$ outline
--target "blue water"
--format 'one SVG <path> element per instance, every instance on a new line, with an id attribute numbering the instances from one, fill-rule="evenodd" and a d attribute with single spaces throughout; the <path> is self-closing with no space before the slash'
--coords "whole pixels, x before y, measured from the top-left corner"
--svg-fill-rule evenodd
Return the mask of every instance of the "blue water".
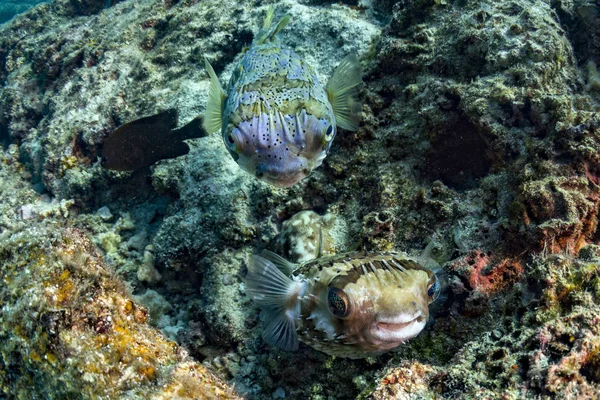
<path id="1" fill-rule="evenodd" d="M 48 0 L 0 0 L 0 24 L 8 21 L 14 17 L 14 16 L 24 12 L 30 8 L 36 5 L 50 1 Z"/>

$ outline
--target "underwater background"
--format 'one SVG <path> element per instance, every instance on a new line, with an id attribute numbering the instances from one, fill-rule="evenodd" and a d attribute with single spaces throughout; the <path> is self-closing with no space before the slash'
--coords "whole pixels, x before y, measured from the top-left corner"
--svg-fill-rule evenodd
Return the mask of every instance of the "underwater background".
<path id="1" fill-rule="evenodd" d="M 48 0 L 2 0 L 0 3 L 0 23 L 4 23 L 12 18 L 16 15 L 19 14 L 36 5 L 46 2 Z"/>
<path id="2" fill-rule="evenodd" d="M 0 399 L 152 398 L 345 399 L 600 398 L 600 153 L 600 4 L 595 0 L 410 0 L 388 1 L 56 0 L 27 9 L 40 1 L 0 1 L 0 57 Z M 323 83 L 346 54 L 357 53 L 363 71 L 361 124 L 357 132 L 339 131 L 328 156 L 308 178 L 288 189 L 271 187 L 238 168 L 218 134 L 188 141 L 190 153 L 131 173 L 104 169 L 99 159 L 105 137 L 124 123 L 175 107 L 181 125 L 204 113 L 210 87 L 203 60 L 207 56 L 222 82 L 226 82 L 260 27 L 270 5 L 278 18 L 291 15 L 279 38 L 311 65 Z M 323 253 L 400 250 L 416 256 L 430 244 L 432 256 L 448 275 L 447 299 L 435 308 L 435 319 L 415 339 L 380 357 L 355 360 L 329 356 L 302 344 L 297 352 L 285 352 L 264 343 L 259 309 L 246 294 L 244 281 L 250 256 L 265 248 L 295 261 L 317 257 L 311 246 L 320 236 Z M 301 211 L 310 212 L 310 224 L 298 230 L 292 222 Z"/>

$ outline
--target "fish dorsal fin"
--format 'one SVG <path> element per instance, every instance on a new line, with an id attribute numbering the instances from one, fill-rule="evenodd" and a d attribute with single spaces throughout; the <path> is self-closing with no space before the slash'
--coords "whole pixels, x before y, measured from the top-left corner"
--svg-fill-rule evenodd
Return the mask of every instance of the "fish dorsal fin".
<path id="1" fill-rule="evenodd" d="M 254 43 L 261 44 L 273 40 L 276 35 L 282 30 L 283 30 L 290 20 L 290 16 L 286 15 L 280 19 L 278 23 L 274 26 L 272 26 L 273 19 L 274 15 L 274 9 L 272 5 L 268 9 L 263 25 L 257 36 Z"/>
<path id="2" fill-rule="evenodd" d="M 420 255 L 417 257 L 417 261 L 422 265 L 427 268 L 431 270 L 436 270 L 436 268 L 440 268 L 434 257 L 433 251 L 435 247 L 435 241 L 432 239 L 422 251 Z"/>
<path id="3" fill-rule="evenodd" d="M 262 30 L 267 31 L 270 27 L 272 23 L 274 15 L 274 8 L 272 4 L 268 9 L 266 14 L 265 19 L 263 23 Z"/>
<path id="4" fill-rule="evenodd" d="M 160 125 L 167 129 L 172 129 L 176 127 L 178 122 L 178 110 L 174 108 L 168 109 L 158 114 L 139 119 L 130 123 L 134 123 L 142 124 L 151 125 L 155 124 Z"/>
<path id="5" fill-rule="evenodd" d="M 355 54 L 350 54 L 340 62 L 326 86 L 327 94 L 333 110 L 337 125 L 347 130 L 354 131 L 358 129 L 362 106 L 358 98 L 357 86 L 361 83 L 361 71 L 358 59 Z"/>
<path id="6" fill-rule="evenodd" d="M 420 255 L 419 256 L 420 259 L 424 261 L 427 260 L 432 260 L 433 258 L 433 250 L 435 246 L 435 242 L 434 240 L 430 240 L 426 247 L 422 251 Z"/>
<path id="7" fill-rule="evenodd" d="M 289 276 L 298 268 L 297 264 L 292 263 L 284 258 L 277 254 L 267 250 L 263 250 L 260 255 L 275 265 L 281 272 L 287 276 Z"/>
<path id="8" fill-rule="evenodd" d="M 263 310 L 267 317 L 267 325 L 263 334 L 265 342 L 279 347 L 285 350 L 294 350 L 298 348 L 298 338 L 296 333 L 295 320 L 300 316 L 300 306 L 299 297 L 303 295 L 306 284 L 300 281 L 294 280 L 287 276 L 271 261 L 263 257 L 255 255 L 251 259 L 248 266 L 248 273 L 245 280 L 246 292 Z"/>
<path id="9" fill-rule="evenodd" d="M 214 133 L 220 130 L 222 125 L 222 111 L 223 105 L 226 95 L 214 70 L 206 58 L 205 59 L 205 66 L 210 78 L 210 84 L 206 108 L 205 117 L 203 123 L 204 128 L 208 134 Z"/>

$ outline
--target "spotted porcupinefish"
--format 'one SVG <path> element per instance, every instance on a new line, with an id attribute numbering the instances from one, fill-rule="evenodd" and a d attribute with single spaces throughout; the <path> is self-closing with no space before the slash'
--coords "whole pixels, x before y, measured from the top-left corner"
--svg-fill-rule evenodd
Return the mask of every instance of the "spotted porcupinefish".
<path id="1" fill-rule="evenodd" d="M 275 186 L 289 187 L 306 177 L 323 162 L 339 127 L 349 130 L 357 130 L 361 107 L 357 99 L 357 87 L 361 81 L 360 66 L 356 55 L 349 55 L 340 62 L 326 86 L 322 86 L 312 68 L 292 50 L 279 42 L 277 35 L 289 22 L 289 16 L 284 16 L 277 24 L 273 24 L 274 9 L 270 7 L 263 26 L 232 74 L 226 92 L 222 87 L 211 65 L 206 60 L 206 67 L 211 79 L 204 126 L 208 133 L 221 131 L 224 142 L 231 155 L 241 168 L 260 179 Z"/>
<path id="2" fill-rule="evenodd" d="M 326 86 L 322 86 L 312 68 L 292 50 L 279 42 L 276 35 L 289 23 L 289 16 L 284 16 L 277 24 L 273 24 L 274 9 L 270 7 L 263 26 L 235 69 L 229 82 L 227 91 L 223 90 L 214 70 L 206 60 L 206 68 L 210 78 L 209 97 L 204 118 L 198 116 L 181 129 L 174 129 L 177 124 L 176 110 L 169 110 L 126 123 L 111 133 L 104 142 L 102 152 L 102 164 L 105 168 L 122 171 L 131 171 L 146 167 L 159 160 L 177 157 L 188 153 L 189 149 L 184 140 L 203 137 L 220 130 L 226 147 L 242 169 L 271 184 L 283 187 L 291 186 L 308 175 L 323 162 L 339 127 L 349 130 L 357 130 L 361 107 L 357 97 L 357 87 L 361 81 L 361 72 L 357 57 L 351 54 L 341 61 Z"/>
<path id="3" fill-rule="evenodd" d="M 299 340 L 322 352 L 340 357 L 359 358 L 378 355 L 394 348 L 418 335 L 424 328 L 429 318 L 429 307 L 440 295 L 442 285 L 439 272 L 435 272 L 413 259 L 401 253 L 351 253 L 318 259 L 299 265 L 293 264 L 282 257 L 268 251 L 251 257 L 245 282 L 247 294 L 261 307 L 266 316 L 266 326 L 263 337 L 267 343 L 289 350 L 297 350 Z"/>

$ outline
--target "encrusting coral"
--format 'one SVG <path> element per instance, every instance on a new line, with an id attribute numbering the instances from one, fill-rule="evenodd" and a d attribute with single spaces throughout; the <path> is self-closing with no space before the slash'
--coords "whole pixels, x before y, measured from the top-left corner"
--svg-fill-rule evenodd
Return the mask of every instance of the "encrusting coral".
<path id="1" fill-rule="evenodd" d="M 185 351 L 147 324 L 148 312 L 132 300 L 124 285 L 104 264 L 96 249 L 83 232 L 60 223 L 42 222 L 3 237 L 0 246 L 2 288 L 0 294 L 2 309 L 0 336 L 4 338 L 1 350 L 0 388 L 3 393 L 15 398 L 32 398 L 32 387 L 39 398 L 97 397 L 196 398 L 200 394 L 205 398 L 237 398 L 233 391 L 202 366 L 188 357 Z"/>

